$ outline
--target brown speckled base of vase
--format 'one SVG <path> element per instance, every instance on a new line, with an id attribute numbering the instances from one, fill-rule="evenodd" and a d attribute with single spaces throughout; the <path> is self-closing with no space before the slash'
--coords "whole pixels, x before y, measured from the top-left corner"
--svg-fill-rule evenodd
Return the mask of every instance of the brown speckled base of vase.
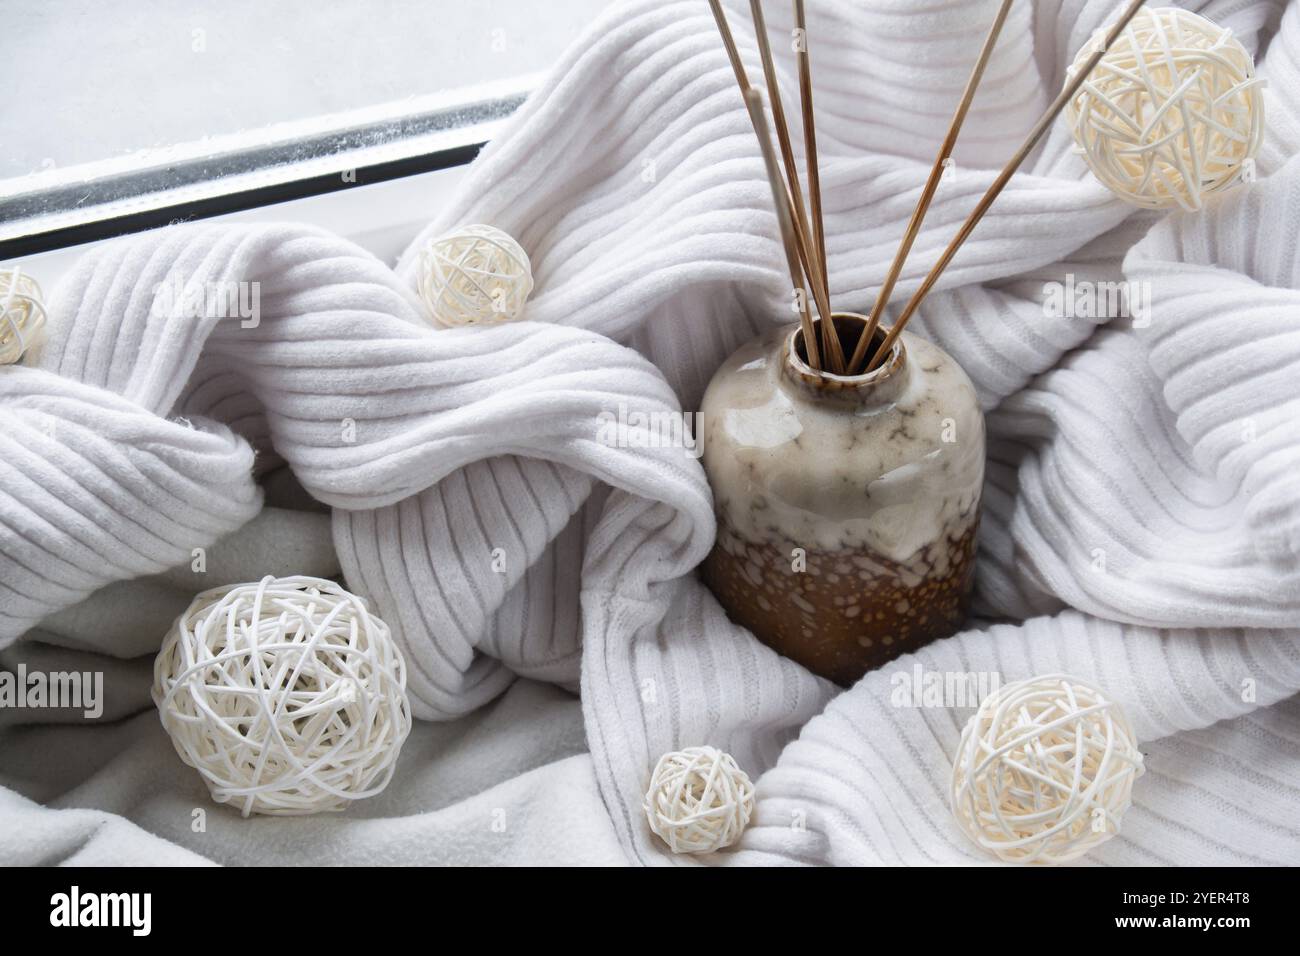
<path id="1" fill-rule="evenodd" d="M 717 543 L 702 567 L 703 578 L 735 623 L 745 627 L 772 648 L 818 674 L 847 687 L 865 673 L 933 641 L 957 633 L 966 618 L 973 581 L 979 509 L 951 521 L 941 537 L 903 564 L 863 551 L 805 551 L 803 570 L 794 570 L 796 543 L 751 542 L 741 537 L 720 518 Z"/>

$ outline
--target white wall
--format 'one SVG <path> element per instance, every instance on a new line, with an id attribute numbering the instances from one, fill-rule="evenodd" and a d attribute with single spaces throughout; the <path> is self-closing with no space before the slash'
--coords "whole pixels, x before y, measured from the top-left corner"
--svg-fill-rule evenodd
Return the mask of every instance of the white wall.
<path id="1" fill-rule="evenodd" d="M 4 52 L 0 59 L 0 88 L 5 91 L 0 157 L 0 181 L 56 165 L 61 168 L 325 113 L 341 112 L 546 69 L 610 0 L 0 0 Z"/>

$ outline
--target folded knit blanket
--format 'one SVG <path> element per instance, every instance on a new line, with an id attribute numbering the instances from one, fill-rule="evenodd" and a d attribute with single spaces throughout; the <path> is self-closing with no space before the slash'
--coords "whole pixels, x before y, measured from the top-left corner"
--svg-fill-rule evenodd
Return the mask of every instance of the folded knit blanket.
<path id="1" fill-rule="evenodd" d="M 293 849 L 301 861 L 490 859 L 499 853 L 401 839 L 427 805 L 400 778 L 418 779 L 435 729 L 417 723 L 395 790 L 340 818 L 221 821 L 226 847 L 126 783 L 143 766 L 187 780 L 148 708 L 143 665 L 190 592 L 262 573 L 338 573 L 390 623 L 407 657 L 415 716 L 462 726 L 524 677 L 490 713 L 541 723 L 517 739 L 495 778 L 441 753 L 439 767 L 490 787 L 517 775 L 516 859 L 727 863 L 986 863 L 957 830 L 946 807 L 950 760 L 970 707 L 902 707 L 890 696 L 899 673 L 996 672 L 1006 681 L 1060 670 L 1097 682 L 1126 706 L 1148 761 L 1120 835 L 1086 857 L 1089 863 L 1300 863 L 1300 258 L 1296 243 L 1300 209 L 1300 10 L 1279 0 L 1192 0 L 1183 4 L 1234 30 L 1269 81 L 1259 179 L 1194 214 L 1137 214 L 1090 178 L 1060 123 L 1012 181 L 910 325 L 961 361 L 988 412 L 989 454 L 977 586 L 979 626 L 900 659 L 843 692 L 768 649 L 730 621 L 693 573 L 715 535 L 709 485 L 691 453 L 652 442 L 601 442 L 602 414 L 693 411 L 721 359 L 763 329 L 786 321 L 784 259 L 757 144 L 705 3 L 637 0 L 610 8 L 475 163 L 457 197 L 391 270 L 346 240 L 298 226 L 181 226 L 109 243 L 88 254 L 52 296 L 51 338 L 30 367 L 2 370 L 0 640 L 6 665 L 98 655 L 117 729 L 14 727 L 0 740 L 0 860 L 260 861 Z M 831 291 L 837 307 L 866 311 L 903 231 L 996 0 L 827 2 L 810 4 Z M 1112 0 L 1039 0 L 1015 5 L 895 299 L 910 293 L 1056 90 L 1074 53 L 1113 12 Z M 506 228 L 530 252 L 537 284 L 522 324 L 434 331 L 415 293 L 415 252 L 424 237 L 469 221 Z M 640 805 L 653 763 L 663 751 L 706 742 L 730 752 L 757 781 L 757 814 L 739 845 L 705 860 L 675 858 L 648 831 Z M 1150 291 L 1149 320 L 1059 315 L 1044 307 L 1045 283 L 1123 281 Z M 157 288 L 260 283 L 260 323 L 157 308 Z M 586 752 L 562 708 L 537 681 L 580 692 Z M 91 734 L 124 738 L 78 770 L 50 770 L 61 754 L 88 754 Z M 332 516 L 279 508 L 296 483 Z M 795 84 L 788 43 L 774 42 L 783 84 Z M 772 38 L 788 36 L 790 12 L 771 8 Z M 189 570 L 194 548 L 212 549 L 205 573 Z M 568 825 L 579 840 L 540 838 Z"/>

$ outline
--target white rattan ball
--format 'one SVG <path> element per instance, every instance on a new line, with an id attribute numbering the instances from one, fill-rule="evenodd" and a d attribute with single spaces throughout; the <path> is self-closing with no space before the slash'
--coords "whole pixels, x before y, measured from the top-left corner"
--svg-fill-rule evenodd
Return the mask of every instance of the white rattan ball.
<path id="1" fill-rule="evenodd" d="M 419 267 L 419 292 L 436 320 L 445 327 L 516 319 L 522 315 L 526 300 L 533 287 L 530 261 L 524 249 L 508 234 L 492 226 L 479 224 L 463 227 L 429 241 L 421 251 Z"/>
<path id="2" fill-rule="evenodd" d="M 39 342 L 46 319 L 41 290 L 36 281 L 18 269 L 0 270 L 0 365 L 14 364 L 19 361 L 28 349 Z"/>
<path id="3" fill-rule="evenodd" d="M 1250 52 L 1225 29 L 1190 11 L 1169 7 L 1139 11 L 1065 109 L 1077 145 L 1096 177 L 1119 196 L 1142 207 L 1200 209 L 1205 196 L 1252 178 L 1254 157 L 1262 140 L 1265 119 L 1261 85 Z M 1096 41 L 1084 45 L 1067 74 L 1073 75 L 1096 49 Z"/>
<path id="4" fill-rule="evenodd" d="M 1130 802 L 1133 782 L 1145 769 L 1137 741 L 1121 708 L 1096 688 L 1064 675 L 1049 675 L 1009 684 L 986 697 L 964 728 L 954 761 L 949 805 L 963 831 L 973 841 L 1005 862 L 1057 864 L 1074 860 L 1117 833 Z"/>
<path id="5" fill-rule="evenodd" d="M 295 815 L 337 810 L 384 790 L 392 776 L 398 754 L 411 728 L 404 661 L 385 623 L 368 612 L 363 601 L 330 581 L 306 576 L 267 578 L 259 582 L 215 588 L 198 595 L 173 626 L 155 662 L 153 699 L 181 760 L 198 770 L 216 802 L 237 805 L 243 814 Z"/>
<path id="6" fill-rule="evenodd" d="M 731 756 L 712 747 L 702 746 L 666 753 L 656 764 L 644 802 L 644 808 L 651 830 L 663 839 L 674 853 L 706 853 L 727 847 L 740 838 L 754 810 L 753 787 L 750 779 Z"/>

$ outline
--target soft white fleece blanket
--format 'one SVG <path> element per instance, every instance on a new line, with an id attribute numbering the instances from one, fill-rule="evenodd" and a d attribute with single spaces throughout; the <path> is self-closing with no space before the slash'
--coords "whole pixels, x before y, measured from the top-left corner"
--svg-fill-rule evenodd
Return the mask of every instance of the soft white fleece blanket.
<path id="1" fill-rule="evenodd" d="M 0 436 L 0 641 L 5 665 L 107 671 L 107 720 L 0 710 L 0 860 L 7 862 L 678 862 L 647 831 L 638 804 L 653 762 L 666 749 L 707 742 L 732 752 L 758 781 L 756 817 L 740 845 L 708 863 L 984 863 L 950 822 L 945 799 L 949 760 L 969 708 L 893 707 L 891 678 L 901 671 L 996 671 L 1008 680 L 1061 669 L 1101 683 L 1127 706 L 1148 757 L 1123 833 L 1087 858 L 1092 863 L 1300 863 L 1300 284 L 1300 119 L 1300 8 L 1277 0 L 1191 0 L 1255 51 L 1270 85 L 1260 179 L 1196 215 L 1137 215 L 1090 179 L 1059 125 L 998 201 L 912 325 L 963 362 L 989 414 L 989 463 L 978 584 L 980 619 L 1005 621 L 940 642 L 839 692 L 735 628 L 692 573 L 714 536 L 709 489 L 697 461 L 679 448 L 611 448 L 597 439 L 601 412 L 693 410 L 721 358 L 770 323 L 786 321 L 781 250 L 756 144 L 704 2 L 641 0 L 615 7 L 585 35 L 473 168 L 460 194 L 428 231 L 477 220 L 507 228 L 530 250 L 538 283 L 525 324 L 433 332 L 414 293 L 412 252 L 393 271 L 340 238 L 297 227 L 180 227 L 111 243 L 89 255 L 55 293 L 52 338 L 35 363 L 0 374 L 6 428 Z M 147 702 L 149 656 L 190 593 L 222 582 L 287 572 L 339 573 L 392 624 L 408 657 L 417 724 L 389 791 L 340 817 L 247 821 L 208 803 L 198 779 L 175 758 Z M 906 222 L 996 0 L 811 3 L 832 294 L 839 308 L 866 309 Z M 958 145 L 956 176 L 941 189 L 896 295 L 909 293 L 1052 94 L 1074 52 L 1114 10 L 1110 0 L 1040 0 L 1016 5 Z M 1086 279 L 1149 281 L 1152 322 L 1045 316 L 1044 283 Z M 262 283 L 261 325 L 155 314 L 153 287 L 173 280 Z M 784 3 L 768 14 L 784 80 L 792 81 Z M 207 573 L 188 571 L 192 548 L 211 547 Z"/>

